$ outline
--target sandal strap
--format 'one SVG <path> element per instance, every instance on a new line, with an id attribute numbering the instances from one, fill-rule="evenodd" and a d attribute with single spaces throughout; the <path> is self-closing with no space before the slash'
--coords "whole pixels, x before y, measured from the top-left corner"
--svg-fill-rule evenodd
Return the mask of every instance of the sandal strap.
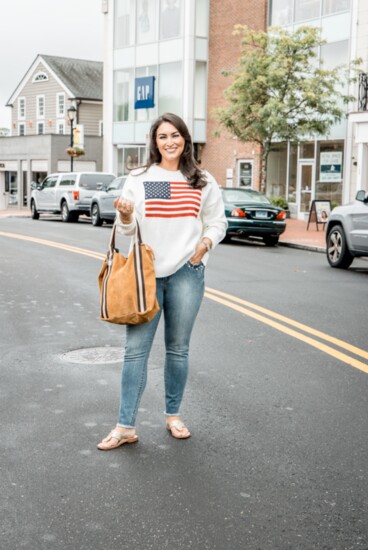
<path id="1" fill-rule="evenodd" d="M 172 420 L 174 421 L 168 422 L 168 425 L 169 429 L 175 428 L 176 429 L 179 431 L 184 431 L 182 430 L 187 428 L 186 427 L 184 423 L 182 421 L 178 420 Z"/>
<path id="2" fill-rule="evenodd" d="M 123 439 L 130 439 L 135 438 L 138 436 L 135 434 L 130 436 L 117 430 L 113 430 L 109 433 L 108 438 L 115 438 L 119 442 Z"/>

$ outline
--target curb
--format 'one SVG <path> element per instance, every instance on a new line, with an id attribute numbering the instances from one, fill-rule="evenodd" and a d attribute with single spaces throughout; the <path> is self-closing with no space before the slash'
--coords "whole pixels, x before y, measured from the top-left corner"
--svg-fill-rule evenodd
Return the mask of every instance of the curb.
<path id="1" fill-rule="evenodd" d="M 326 248 L 314 245 L 304 244 L 285 241 L 279 241 L 278 245 L 292 248 L 301 249 L 314 252 L 322 253 L 326 253 Z"/>

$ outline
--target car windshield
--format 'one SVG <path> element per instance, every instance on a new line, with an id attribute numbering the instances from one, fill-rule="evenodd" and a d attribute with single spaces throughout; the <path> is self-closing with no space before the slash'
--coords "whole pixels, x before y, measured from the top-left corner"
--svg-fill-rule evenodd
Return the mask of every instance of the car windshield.
<path id="1" fill-rule="evenodd" d="M 108 187 L 109 192 L 111 190 L 121 189 L 124 183 L 126 178 L 116 178 Z"/>
<path id="2" fill-rule="evenodd" d="M 96 190 L 101 183 L 108 185 L 111 181 L 115 179 L 115 175 L 105 174 L 83 174 L 80 176 L 79 187 L 90 190 Z"/>
<path id="3" fill-rule="evenodd" d="M 229 189 L 224 189 L 222 190 L 224 202 L 235 203 L 258 203 L 271 204 L 267 197 L 263 194 L 253 190 L 249 189 L 244 189 L 233 188 Z"/>

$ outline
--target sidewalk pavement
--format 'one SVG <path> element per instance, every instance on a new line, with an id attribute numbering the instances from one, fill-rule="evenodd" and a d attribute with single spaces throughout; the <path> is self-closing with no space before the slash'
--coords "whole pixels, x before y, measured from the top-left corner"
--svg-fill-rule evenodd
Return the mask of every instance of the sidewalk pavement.
<path id="1" fill-rule="evenodd" d="M 320 252 L 325 252 L 326 247 L 325 240 L 325 233 L 323 226 L 319 225 L 319 231 L 315 223 L 311 223 L 307 231 L 307 222 L 295 219 L 287 219 L 287 224 L 285 232 L 281 235 L 279 243 L 280 245 L 298 248 Z M 29 208 L 17 209 L 10 208 L 6 210 L 0 210 L 0 219 L 3 217 L 30 217 L 30 212 Z"/>

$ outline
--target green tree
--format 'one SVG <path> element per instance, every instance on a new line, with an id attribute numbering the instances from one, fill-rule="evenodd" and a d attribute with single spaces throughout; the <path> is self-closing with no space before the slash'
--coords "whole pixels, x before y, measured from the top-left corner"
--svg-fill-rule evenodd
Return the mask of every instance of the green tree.
<path id="1" fill-rule="evenodd" d="M 223 71 L 224 76 L 232 76 L 232 82 L 225 91 L 226 106 L 216 110 L 215 114 L 221 125 L 243 142 L 255 142 L 261 145 L 262 155 L 261 178 L 261 192 L 266 190 L 267 160 L 272 143 L 276 141 L 289 141 L 298 142 L 305 138 L 321 135 L 327 135 L 332 125 L 340 121 L 346 114 L 346 104 L 354 99 L 346 93 L 349 83 L 354 80 L 354 69 L 361 60 L 356 60 L 349 66 L 338 66 L 330 70 L 318 61 L 318 48 L 326 42 L 320 38 L 320 30 L 314 27 L 299 27 L 294 33 L 276 27 L 270 28 L 268 32 L 254 30 L 242 25 L 236 25 L 234 33 L 240 35 L 242 48 L 239 64 L 235 69 Z"/>

